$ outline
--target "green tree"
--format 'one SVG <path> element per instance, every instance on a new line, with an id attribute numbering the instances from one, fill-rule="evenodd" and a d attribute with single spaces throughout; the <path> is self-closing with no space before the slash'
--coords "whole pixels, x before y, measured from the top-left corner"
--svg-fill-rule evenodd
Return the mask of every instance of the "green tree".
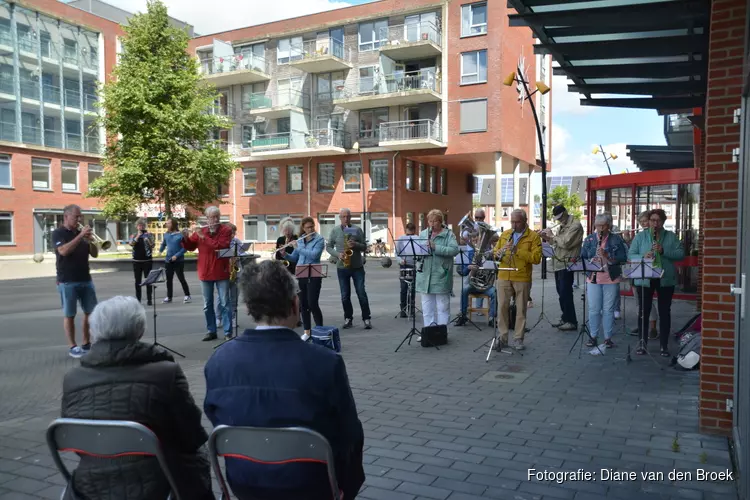
<path id="1" fill-rule="evenodd" d="M 569 211 L 567 212 L 573 215 L 580 220 L 583 215 L 580 208 L 583 204 L 583 202 L 577 194 L 570 195 L 568 187 L 562 186 L 558 186 L 548 193 L 547 202 L 547 219 L 552 220 L 552 211 L 555 206 L 560 205 L 564 206 Z"/>
<path id="2" fill-rule="evenodd" d="M 122 54 L 110 80 L 100 91 L 104 109 L 98 122 L 106 129 L 109 138 L 104 157 L 105 174 L 95 181 L 87 195 L 100 198 L 104 202 L 103 211 L 107 217 L 131 216 L 139 204 L 152 202 L 162 205 L 167 216 L 171 216 L 174 206 L 181 204 L 198 210 L 217 199 L 217 187 L 228 179 L 237 165 L 216 140 L 211 139 L 218 130 L 231 129 L 230 119 L 209 112 L 219 96 L 214 87 L 202 83 L 197 62 L 187 51 L 189 37 L 186 32 L 170 25 L 165 4 L 158 0 L 149 2 L 147 13 L 134 15 L 123 29 L 126 34 L 122 41 Z"/>

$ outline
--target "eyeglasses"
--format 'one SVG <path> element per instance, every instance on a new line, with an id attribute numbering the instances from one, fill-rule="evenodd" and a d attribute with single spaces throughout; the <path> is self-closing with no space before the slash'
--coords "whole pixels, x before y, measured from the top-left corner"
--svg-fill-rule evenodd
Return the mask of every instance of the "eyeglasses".
<path id="1" fill-rule="evenodd" d="M 485 220 L 485 217 L 483 216 L 481 217 L 476 217 L 476 220 Z"/>

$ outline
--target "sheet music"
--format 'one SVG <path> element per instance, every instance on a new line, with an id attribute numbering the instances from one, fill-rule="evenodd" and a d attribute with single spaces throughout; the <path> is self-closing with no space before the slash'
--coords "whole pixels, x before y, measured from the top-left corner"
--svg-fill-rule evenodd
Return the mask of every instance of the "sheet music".
<path id="1" fill-rule="evenodd" d="M 542 253 L 545 258 L 553 258 L 555 253 L 553 248 L 550 244 L 546 242 L 542 242 Z"/>
<path id="2" fill-rule="evenodd" d="M 643 261 L 629 261 L 623 268 L 623 274 L 626 279 L 652 279 L 662 278 L 664 271 L 663 269 L 653 267 L 653 259 L 643 259 Z"/>
<path id="3" fill-rule="evenodd" d="M 297 265 L 295 269 L 295 276 L 298 278 L 323 278 L 327 277 L 327 272 L 328 266 L 325 264 L 305 264 L 301 265 Z"/>
<path id="4" fill-rule="evenodd" d="M 459 252 L 454 258 L 454 263 L 460 265 L 468 265 L 472 263 L 471 259 L 469 257 L 469 252 L 471 249 L 471 247 L 467 245 L 462 245 L 464 246 L 459 246 Z"/>
<path id="5" fill-rule="evenodd" d="M 397 240 L 397 248 L 396 252 L 398 257 L 413 257 L 426 256 L 430 255 L 430 252 L 427 239 L 421 239 L 417 237 L 407 237 L 409 238 Z"/>
<path id="6" fill-rule="evenodd" d="M 581 259 L 574 262 L 568 263 L 567 268 L 570 271 L 578 271 L 595 272 L 599 272 L 603 270 L 603 267 L 601 263 L 597 261 L 586 259 Z M 584 267 L 584 262 L 585 264 L 585 270 Z"/>
<path id="7" fill-rule="evenodd" d="M 217 250 L 217 258 L 231 258 L 237 256 L 240 256 L 248 250 L 252 243 L 243 243 L 240 245 L 236 245 L 237 249 L 236 256 L 235 254 L 235 245 L 230 246 L 230 248 Z"/>

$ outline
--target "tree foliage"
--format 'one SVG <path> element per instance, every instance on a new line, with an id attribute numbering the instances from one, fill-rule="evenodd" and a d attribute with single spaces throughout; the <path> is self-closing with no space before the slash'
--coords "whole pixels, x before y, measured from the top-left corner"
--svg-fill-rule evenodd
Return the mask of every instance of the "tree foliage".
<path id="1" fill-rule="evenodd" d="M 103 211 L 108 218 L 132 215 L 140 203 L 156 203 L 163 206 L 167 216 L 171 216 L 175 204 L 200 209 L 217 199 L 217 187 L 228 179 L 237 165 L 219 143 L 211 138 L 217 130 L 230 129 L 233 124 L 227 118 L 209 112 L 218 98 L 215 88 L 201 81 L 197 62 L 187 51 L 189 37 L 186 32 L 170 25 L 165 5 L 159 0 L 149 1 L 147 13 L 134 15 L 123 29 L 127 35 L 122 39 L 122 54 L 109 82 L 100 90 L 104 112 L 99 119 L 109 137 L 104 159 L 105 174 L 93 183 L 87 195 L 100 198 L 104 202 Z"/>
<path id="2" fill-rule="evenodd" d="M 547 219 L 552 220 L 552 211 L 555 206 L 560 205 L 564 206 L 568 212 L 580 220 L 583 215 L 580 209 L 583 204 L 583 202 L 579 196 L 575 193 L 571 195 L 568 188 L 564 186 L 557 186 L 548 193 L 547 202 Z"/>

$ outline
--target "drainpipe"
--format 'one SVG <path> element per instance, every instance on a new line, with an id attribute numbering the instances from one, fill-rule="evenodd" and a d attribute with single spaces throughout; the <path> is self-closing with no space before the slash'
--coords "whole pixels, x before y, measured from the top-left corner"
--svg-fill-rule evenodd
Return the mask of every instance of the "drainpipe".
<path id="1" fill-rule="evenodd" d="M 312 217 L 311 206 L 311 163 L 314 157 L 310 157 L 308 161 L 307 178 L 307 185 L 308 187 L 307 192 L 307 216 Z"/>
<path id="2" fill-rule="evenodd" d="M 392 217 L 393 221 L 391 235 L 394 252 L 395 252 L 395 246 L 396 216 L 396 158 L 399 154 L 399 150 L 394 155 L 392 161 Z"/>

